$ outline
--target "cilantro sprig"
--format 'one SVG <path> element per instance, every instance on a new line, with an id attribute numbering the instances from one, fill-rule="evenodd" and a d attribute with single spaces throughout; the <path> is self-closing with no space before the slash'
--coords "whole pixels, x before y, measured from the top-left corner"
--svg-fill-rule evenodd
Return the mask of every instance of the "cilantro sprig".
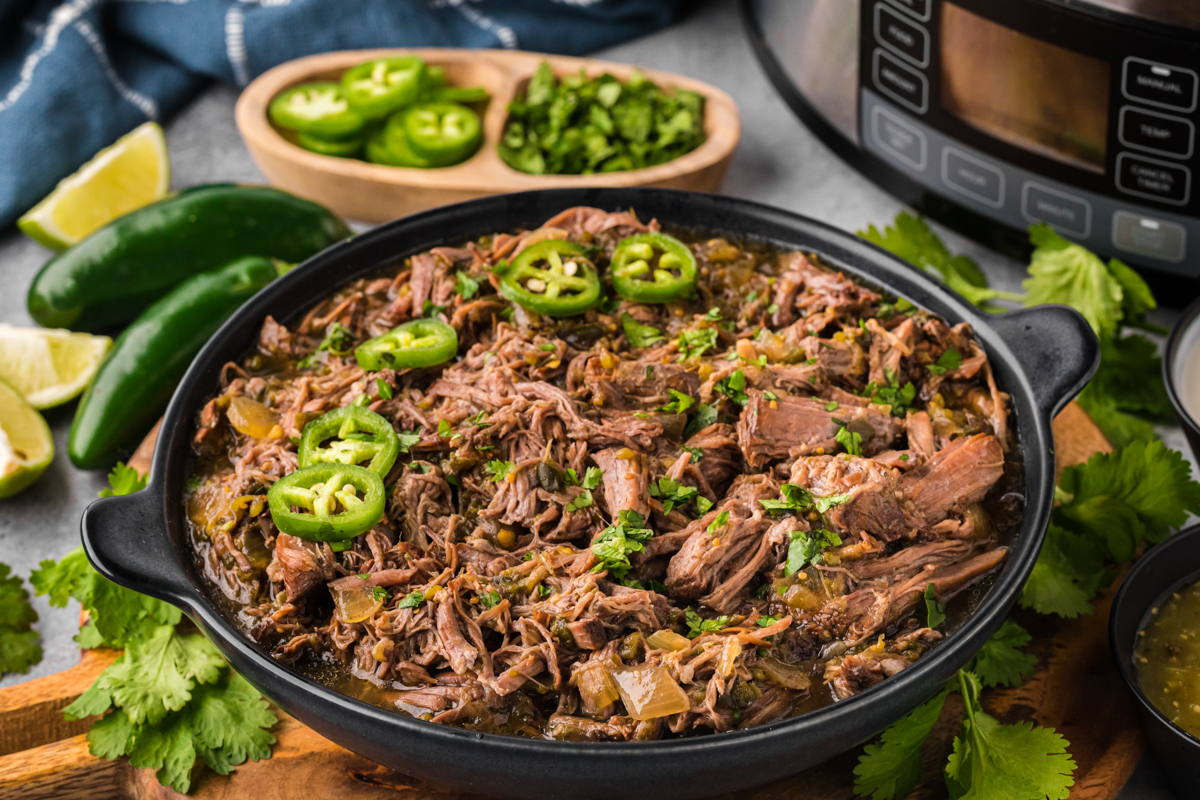
<path id="1" fill-rule="evenodd" d="M 687 638 L 694 639 L 705 633 L 719 631 L 727 627 L 732 619 L 725 615 L 710 619 L 701 617 L 694 609 L 689 607 L 685 611 L 685 623 L 688 627 Z"/>
<path id="2" fill-rule="evenodd" d="M 959 690 L 964 704 L 963 719 L 944 773 L 950 797 L 980 800 L 1065 800 L 1072 785 L 1075 763 L 1066 750 L 1067 740 L 1053 730 L 1022 722 L 1004 726 L 984 711 L 980 699 L 981 688 L 1018 681 L 1031 666 L 1029 657 L 1019 651 L 1019 643 L 1029 636 L 1010 620 L 996 633 L 970 666 L 981 670 L 978 674 L 963 669 L 938 694 L 886 729 L 878 743 L 867 745 L 855 769 L 855 795 L 876 800 L 898 800 L 909 795 L 921 779 L 921 749 L 935 727 L 950 691 Z"/>
<path id="3" fill-rule="evenodd" d="M 39 642 L 38 632 L 32 629 L 32 624 L 37 621 L 38 615 L 29 602 L 29 596 L 19 577 L 10 575 L 10 566 L 0 563 L 0 677 L 12 673 L 24 673 L 41 661 L 43 652 Z"/>
<path id="4" fill-rule="evenodd" d="M 1057 505 L 1042 550 L 1021 596 L 1021 604 L 1043 613 L 1072 617 L 1093 612 L 1091 601 L 1099 589 L 1112 581 L 1117 564 L 1130 561 L 1143 543 L 1155 543 L 1186 522 L 1189 514 L 1200 514 L 1200 485 L 1192 479 L 1190 466 L 1177 451 L 1173 451 L 1158 441 L 1137 441 L 1112 453 L 1095 455 L 1084 464 L 1065 468 L 1059 481 Z"/>
<path id="5" fill-rule="evenodd" d="M 161 601 L 132 592 L 106 580 L 90 566 L 81 547 L 56 562 L 45 560 L 30 578 L 37 593 L 48 595 L 51 605 L 64 608 L 71 597 L 81 602 L 90 620 L 75 639 L 82 648 L 113 647 L 125 650 L 74 703 L 63 710 L 69 720 L 99 715 L 88 734 L 90 753 L 109 760 L 128 755 L 132 767 L 155 769 L 159 782 L 183 794 L 189 790 L 197 760 L 223 776 L 248 760 L 268 758 L 275 739 L 270 730 L 277 720 L 268 703 L 244 679 L 232 672 L 213 646 L 202 635 L 179 632 L 180 610 Z M 106 496 L 127 494 L 144 487 L 144 479 L 122 464 L 112 473 Z"/>

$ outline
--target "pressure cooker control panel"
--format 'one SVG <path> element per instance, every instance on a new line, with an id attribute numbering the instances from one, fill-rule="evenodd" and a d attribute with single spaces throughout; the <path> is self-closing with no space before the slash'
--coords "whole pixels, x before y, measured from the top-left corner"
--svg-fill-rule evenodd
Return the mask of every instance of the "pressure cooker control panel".
<path id="1" fill-rule="evenodd" d="M 1019 228 L 1040 220 L 1091 248 L 1171 271 L 1200 276 L 1200 191 L 1195 184 L 1200 167 L 1197 127 L 1200 122 L 1200 45 L 1172 40 L 1091 18 L 1044 3 L 1038 14 L 985 0 L 861 0 L 859 134 L 861 145 L 917 182 L 981 214 Z"/>

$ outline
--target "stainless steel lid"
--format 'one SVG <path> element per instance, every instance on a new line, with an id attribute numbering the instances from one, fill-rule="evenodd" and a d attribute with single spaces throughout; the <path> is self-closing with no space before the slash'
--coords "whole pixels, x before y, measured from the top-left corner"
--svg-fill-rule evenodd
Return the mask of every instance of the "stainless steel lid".
<path id="1" fill-rule="evenodd" d="M 1065 0 L 1064 5 L 1091 6 L 1120 14 L 1168 25 L 1178 26 L 1200 32 L 1200 0 Z"/>

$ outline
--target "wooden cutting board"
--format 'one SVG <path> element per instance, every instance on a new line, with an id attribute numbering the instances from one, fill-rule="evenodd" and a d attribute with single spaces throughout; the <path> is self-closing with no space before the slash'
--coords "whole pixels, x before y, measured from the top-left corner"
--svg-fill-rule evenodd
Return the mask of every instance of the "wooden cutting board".
<path id="1" fill-rule="evenodd" d="M 1003 722 L 1030 719 L 1064 733 L 1078 766 L 1071 800 L 1113 800 L 1141 758 L 1145 743 L 1132 704 L 1111 662 L 1107 642 L 1107 621 L 1114 585 L 1097 600 L 1095 615 L 1069 621 L 1018 612 L 1017 619 L 1035 636 L 1031 649 L 1039 659 L 1037 674 L 1019 689 L 985 691 L 984 705 Z M 61 673 L 0 690 L 0 798 L 7 800 L 176 800 L 183 797 L 157 783 L 152 771 L 132 769 L 126 760 L 108 761 L 89 755 L 85 735 L 89 721 L 66 722 L 60 713 L 117 655 L 111 651 L 85 651 L 80 664 Z M 299 797 L 352 797 L 356 800 L 451 800 L 472 797 L 390 771 L 337 746 L 283 713 L 274 731 L 278 741 L 271 759 L 242 766 L 229 778 L 200 770 L 190 796 L 199 800 L 282 800 Z M 728 796 L 742 800 L 782 800 L 799 796 L 814 800 L 847 800 L 852 797 L 853 770 L 860 750 L 856 749 L 821 766 L 765 786 Z M 1111 448 L 1091 419 L 1072 403 L 1056 420 L 1054 430 L 1060 468 Z M 944 798 L 946 793 L 941 772 L 962 712 L 957 695 L 951 695 L 939 725 L 924 750 L 924 779 L 913 798 Z"/>

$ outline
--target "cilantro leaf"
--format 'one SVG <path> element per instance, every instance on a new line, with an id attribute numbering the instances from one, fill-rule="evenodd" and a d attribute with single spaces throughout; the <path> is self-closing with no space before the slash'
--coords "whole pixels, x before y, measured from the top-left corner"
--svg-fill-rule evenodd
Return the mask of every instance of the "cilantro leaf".
<path id="1" fill-rule="evenodd" d="M 464 299 L 470 299 L 478 293 L 480 287 L 481 281 L 472 277 L 464 272 L 458 272 L 456 278 L 456 293 Z"/>
<path id="2" fill-rule="evenodd" d="M 491 460 L 486 463 L 484 470 L 493 482 L 500 482 L 505 480 L 516 466 L 512 461 Z"/>
<path id="3" fill-rule="evenodd" d="M 1036 670 L 1037 657 L 1021 651 L 1032 639 L 1028 632 L 1013 620 L 1009 619 L 1004 621 L 1000 627 L 989 639 L 975 656 L 968 669 L 978 677 L 984 687 L 1002 686 L 1017 687 L 1024 683 L 1024 678 L 1033 675 Z"/>
<path id="4" fill-rule="evenodd" d="M 501 598 L 498 591 L 494 590 L 494 589 L 479 595 L 481 605 L 487 609 L 493 608 L 501 602 Z"/>
<path id="5" fill-rule="evenodd" d="M 642 551 L 645 543 L 653 536 L 653 531 L 644 527 L 645 519 L 640 513 L 630 510 L 618 511 L 618 521 L 604 530 L 592 543 L 590 549 L 599 562 L 593 569 L 594 572 L 606 570 L 620 581 L 632 567 L 628 558 L 629 554 Z"/>
<path id="6" fill-rule="evenodd" d="M 688 395 L 673 389 L 668 389 L 669 396 L 673 399 L 658 410 L 668 413 L 684 413 L 696 403 L 695 399 Z"/>
<path id="7" fill-rule="evenodd" d="M 311 367 L 321 362 L 320 353 L 329 352 L 339 356 L 348 355 L 353 348 L 355 339 L 353 332 L 339 322 L 335 322 L 328 330 L 327 334 L 315 351 L 297 362 L 297 367 L 302 369 Z"/>
<path id="8" fill-rule="evenodd" d="M 397 609 L 410 608 L 415 608 L 419 606 L 425 601 L 426 597 L 424 592 L 420 590 L 416 590 L 403 597 L 396 606 Z"/>
<path id="9" fill-rule="evenodd" d="M 784 571 L 785 575 L 791 575 L 818 560 L 821 552 L 821 542 L 811 537 L 805 531 L 790 531 L 790 541 Z"/>
<path id="10" fill-rule="evenodd" d="M 743 406 L 747 404 L 749 400 L 748 394 L 744 391 L 746 384 L 746 379 L 743 370 L 738 369 L 725 378 L 715 383 L 714 390 L 723 394 L 736 403 Z"/>
<path id="11" fill-rule="evenodd" d="M 683 361 L 701 356 L 709 350 L 715 348 L 718 338 L 718 330 L 714 328 L 701 328 L 681 331 L 678 337 L 678 344 L 679 352 L 678 361 Z"/>
<path id="12" fill-rule="evenodd" d="M 1156 307 L 1155 298 L 1144 280 L 1132 269 L 1117 259 L 1112 259 L 1106 264 L 1112 276 L 1121 286 L 1123 295 L 1122 302 L 1123 324 L 1139 326 L 1144 324 L 1146 313 Z"/>
<path id="13" fill-rule="evenodd" d="M 652 326 L 639 324 L 631 315 L 627 313 L 622 315 L 622 328 L 631 346 L 641 348 L 649 347 L 664 340 L 661 330 Z"/>
<path id="14" fill-rule="evenodd" d="M 1023 589 L 1019 604 L 1043 614 L 1055 614 L 1069 618 L 1092 613 L 1094 608 L 1090 601 L 1103 585 L 1111 581 L 1114 575 L 1105 569 L 1104 544 L 1098 540 L 1072 533 L 1051 523 L 1037 561 Z"/>
<path id="15" fill-rule="evenodd" d="M 378 396 L 382 399 L 389 400 L 393 398 L 393 394 L 391 386 L 382 379 L 377 377 L 375 383 Z"/>
<path id="16" fill-rule="evenodd" d="M 1032 726 L 1028 721 L 1005 726 L 983 711 L 979 701 L 980 685 L 978 678 L 969 672 L 959 671 L 958 680 L 965 707 L 965 715 L 960 733 L 955 739 L 952 753 L 946 767 L 947 784 L 953 800 L 1066 800 L 1072 785 L 1075 762 L 1066 751 L 1067 741 L 1052 729 Z"/>
<path id="17" fill-rule="evenodd" d="M 593 466 L 586 469 L 584 478 L 582 484 L 585 489 L 591 490 L 598 487 L 602 478 L 603 473 L 599 468 Z"/>
<path id="18" fill-rule="evenodd" d="M 135 469 L 119 461 L 108 476 L 110 486 L 102 489 L 99 495 L 101 498 L 131 494 L 146 487 L 148 476 L 143 476 Z"/>
<path id="19" fill-rule="evenodd" d="M 963 255 L 952 255 L 946 246 L 921 217 L 914 217 L 906 212 L 901 212 L 895 218 L 892 226 L 886 227 L 882 233 L 873 224 L 865 231 L 859 231 L 858 235 L 900 257 L 928 273 L 936 275 L 952 289 L 974 304 L 983 307 L 995 299 L 1019 300 L 1020 296 L 988 288 L 987 280 L 975 262 Z"/>
<path id="20" fill-rule="evenodd" d="M 934 375 L 942 375 L 950 371 L 957 370 L 961 365 L 963 359 L 956 349 L 952 348 L 946 349 L 934 364 L 927 365 L 927 369 Z"/>
<path id="21" fill-rule="evenodd" d="M 1029 268 L 1029 277 L 1023 283 L 1026 292 L 1025 305 L 1030 306 L 1050 303 L 1062 303 L 1072 306 L 1084 316 L 1098 335 L 1109 335 L 1115 332 L 1122 318 L 1124 293 L 1121 283 L 1098 257 L 1083 247 L 1067 241 L 1045 224 L 1030 226 L 1030 241 L 1036 246 Z"/>
<path id="22" fill-rule="evenodd" d="M 398 431 L 397 436 L 399 443 L 400 453 L 408 453 L 412 447 L 419 443 L 421 438 L 420 434 L 414 433 L 402 432 Z"/>
<path id="23" fill-rule="evenodd" d="M 114 704 L 119 705 L 135 724 L 160 722 L 168 712 L 180 710 L 191 698 L 191 690 L 196 682 L 207 683 L 215 680 L 218 671 L 226 665 L 213 645 L 201 635 L 178 636 L 173 626 L 161 626 L 146 640 L 129 644 L 122 656 L 105 670 L 101 679 Z"/>
<path id="24" fill-rule="evenodd" d="M 77 547 L 57 562 L 45 561 L 31 574 L 30 581 L 37 595 L 48 595 L 51 606 L 66 607 L 69 597 L 78 600 L 89 613 L 89 627 L 102 638 L 104 644 L 118 648 L 148 636 L 157 626 L 178 624 L 182 617 L 180 610 L 164 602 L 126 589 L 108 581 L 92 568 L 82 548 Z M 85 636 L 94 637 L 93 633 L 81 633 L 76 640 L 82 644 Z M 100 643 L 91 638 L 87 641 L 94 646 Z"/>
<path id="25" fill-rule="evenodd" d="M 1098 425 L 1112 445 L 1120 447 L 1135 441 L 1157 438 L 1151 422 L 1167 423 L 1173 419 L 1173 411 L 1161 375 L 1161 359 L 1153 342 L 1140 334 L 1101 337 L 1101 363 L 1097 373 L 1077 398 L 1079 404 Z"/>
<path id="26" fill-rule="evenodd" d="M 1095 455 L 1085 464 L 1065 468 L 1058 484 L 1070 498 L 1055 510 L 1055 521 L 1077 529 L 1091 532 L 1107 539 L 1116 560 L 1131 560 L 1132 553 L 1123 559 L 1120 548 L 1134 536 L 1122 535 L 1113 523 L 1123 521 L 1133 526 L 1133 517 L 1120 511 L 1121 520 L 1111 518 L 1117 503 L 1126 506 L 1133 512 L 1148 542 L 1162 541 L 1171 529 L 1182 526 L 1190 514 L 1200 513 L 1200 485 L 1191 479 L 1191 467 L 1179 452 L 1170 450 L 1160 441 L 1133 443 L 1112 453 Z"/>
<path id="27" fill-rule="evenodd" d="M 594 499 L 591 490 L 584 488 L 581 493 L 569 502 L 564 508 L 565 511 L 574 511 L 589 507 L 593 505 Z"/>
<path id="28" fill-rule="evenodd" d="M 0 563 L 0 676 L 10 673 L 26 673 L 34 665 L 41 661 L 43 655 L 38 633 L 32 629 L 32 623 L 37 621 L 38 615 L 29 603 L 29 596 L 19 577 L 10 575 L 10 566 Z"/>
<path id="29" fill-rule="evenodd" d="M 707 632 L 719 631 L 727 627 L 730 621 L 730 617 L 725 615 L 712 619 L 703 618 L 692 608 L 686 608 L 685 613 L 685 622 L 688 628 L 687 637 L 693 639 Z"/>
<path id="30" fill-rule="evenodd" d="M 923 593 L 927 616 L 927 627 L 932 628 L 936 628 L 942 624 L 945 620 L 944 606 L 936 597 L 936 588 L 933 583 L 929 583 L 926 587 Z"/>
<path id="31" fill-rule="evenodd" d="M 718 421 L 718 413 L 715 407 L 709 404 L 701 403 L 695 407 L 694 416 L 685 429 L 683 436 L 685 440 L 690 438 L 697 433 Z"/>
<path id="32" fill-rule="evenodd" d="M 679 482 L 665 476 L 649 484 L 649 492 L 650 496 L 657 498 L 662 502 L 664 514 L 670 514 L 672 510 L 678 507 L 681 508 L 691 501 L 699 497 L 699 491 L 696 487 L 683 485 Z"/>
<path id="33" fill-rule="evenodd" d="M 728 523 L 730 515 L 728 510 L 723 510 L 715 516 L 706 528 L 706 534 L 710 536 L 714 535 L 717 531 L 724 527 Z"/>
<path id="34" fill-rule="evenodd" d="M 847 427 L 843 427 L 838 430 L 835 438 L 838 443 L 842 445 L 846 453 L 853 456 L 857 456 L 861 455 L 862 435 L 856 432 L 850 431 Z"/>
<path id="35" fill-rule="evenodd" d="M 940 693 L 916 708 L 886 729 L 878 744 L 867 744 L 854 770 L 855 778 L 854 791 L 856 795 L 874 800 L 899 800 L 908 796 L 919 782 L 921 769 L 921 749 L 935 727 L 950 690 L 948 684 Z"/>
<path id="36" fill-rule="evenodd" d="M 234 767 L 247 761 L 268 758 L 275 739 L 269 730 L 277 720 L 267 703 L 242 677 L 228 671 L 214 682 L 197 686 L 194 699 L 184 709 L 170 714 L 157 725 L 137 725 L 121 710 L 113 711 L 94 724 L 88 735 L 90 752 L 95 755 L 110 759 L 128 754 L 131 766 L 155 770 L 160 783 L 182 793 L 190 789 L 192 771 L 197 757 L 218 774 L 229 774 Z"/>
<path id="37" fill-rule="evenodd" d="M 1130 560 L 1143 542 L 1155 543 L 1185 522 L 1189 514 L 1200 512 L 1200 485 L 1192 480 L 1190 466 L 1179 453 L 1156 441 L 1136 441 L 1112 453 L 1095 455 L 1086 463 L 1065 468 L 1059 482 L 1059 505 L 1054 511 L 1047 538 L 1022 595 L 1021 604 L 1041 612 L 1070 617 L 1093 612 L 1091 600 L 1100 588 L 1113 580 L 1115 564 Z"/>

